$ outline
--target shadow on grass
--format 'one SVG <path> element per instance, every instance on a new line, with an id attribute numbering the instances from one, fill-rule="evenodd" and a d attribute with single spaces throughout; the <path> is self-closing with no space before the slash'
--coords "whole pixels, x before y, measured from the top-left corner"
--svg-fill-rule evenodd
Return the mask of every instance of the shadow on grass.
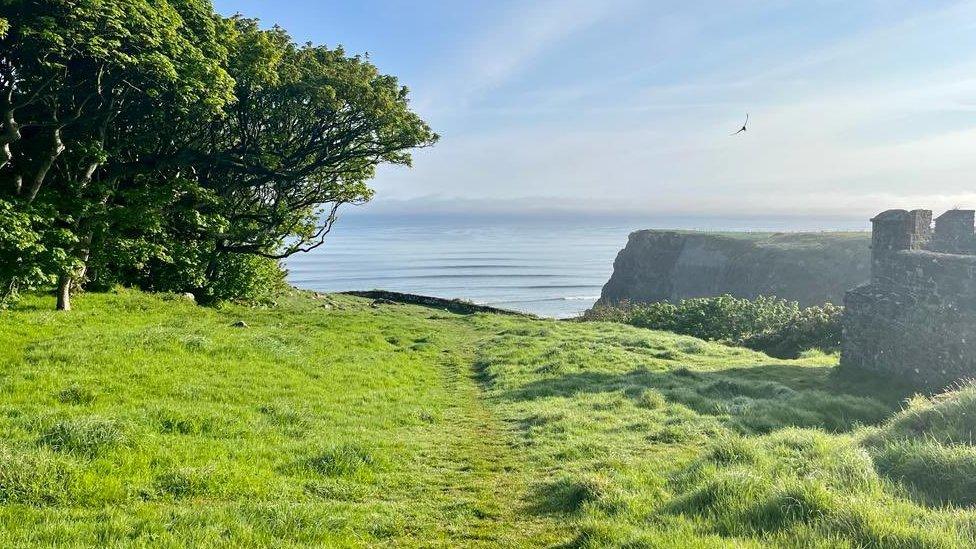
<path id="1" fill-rule="evenodd" d="M 603 372 L 576 372 L 538 380 L 502 395 L 506 399 L 522 401 L 554 397 L 569 397 L 582 394 L 617 393 L 629 398 L 639 407 L 651 409 L 672 404 L 680 404 L 700 414 L 715 417 L 731 428 L 743 433 L 764 433 L 787 426 L 820 428 L 833 432 L 849 431 L 859 425 L 879 423 L 897 410 L 901 401 L 912 393 L 906 387 L 878 378 L 850 376 L 831 367 L 816 367 L 776 364 L 770 364 L 717 371 L 696 371 L 681 367 L 667 371 L 640 369 L 618 374 Z"/>
<path id="2" fill-rule="evenodd" d="M 8 309 L 9 311 L 18 312 L 49 312 L 53 313 L 56 312 L 52 300 L 50 303 L 37 301 L 23 302 L 17 303 Z"/>

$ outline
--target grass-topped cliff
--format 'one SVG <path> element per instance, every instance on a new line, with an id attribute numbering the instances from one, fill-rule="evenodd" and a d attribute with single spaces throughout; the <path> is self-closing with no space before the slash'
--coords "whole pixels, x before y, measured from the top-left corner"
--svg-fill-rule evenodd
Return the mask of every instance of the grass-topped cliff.
<path id="1" fill-rule="evenodd" d="M 571 323 L 487 314 L 461 315 L 418 306 L 375 303 L 358 297 L 293 294 L 273 308 L 203 308 L 179 299 L 124 291 L 80 296 L 72 313 L 55 313 L 48 298 L 32 297 L 0 316 L 0 545 L 339 546 L 539 546 L 552 545 L 656 547 L 963 547 L 976 543 L 974 428 L 976 389 L 969 388 L 931 400 L 918 398 L 900 413 L 906 392 L 878 381 L 836 376 L 832 358 L 815 354 L 793 362 L 683 336 L 607 323 Z"/>
<path id="2" fill-rule="evenodd" d="M 626 247 L 617 255 L 612 276 L 602 290 L 601 303 L 614 304 L 624 301 L 644 303 L 728 294 L 743 298 L 774 296 L 798 302 L 805 306 L 827 303 L 842 304 L 844 292 L 870 279 L 870 232 L 773 233 L 751 232 L 707 232 L 660 230 L 641 230 L 630 234 Z"/>

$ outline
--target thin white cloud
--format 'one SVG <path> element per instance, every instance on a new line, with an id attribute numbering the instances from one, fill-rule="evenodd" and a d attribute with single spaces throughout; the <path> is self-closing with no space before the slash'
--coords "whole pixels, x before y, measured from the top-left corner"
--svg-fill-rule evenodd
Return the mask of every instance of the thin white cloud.
<path id="1" fill-rule="evenodd" d="M 443 205 L 455 199 L 458 209 L 470 208 L 473 199 L 524 209 L 549 207 L 673 213 L 769 213 L 866 215 L 890 207 L 976 207 L 972 175 L 976 169 L 976 58 L 966 46 L 949 56 L 915 48 L 920 43 L 958 40 L 976 24 L 976 3 L 965 2 L 943 10 L 914 16 L 886 28 L 872 28 L 812 50 L 794 60 L 775 55 L 752 62 L 753 73 L 731 75 L 720 62 L 714 70 L 663 80 L 652 86 L 636 87 L 628 74 L 594 83 L 582 80 L 575 85 L 532 89 L 508 101 L 461 113 L 481 117 L 482 126 L 472 130 L 461 116 L 458 130 L 433 149 L 418 154 L 415 170 L 384 170 L 377 184 L 383 198 L 408 201 L 417 196 L 434 197 Z M 573 35 L 616 12 L 575 2 L 552 21 L 544 17 L 556 4 L 547 2 L 498 38 L 474 40 L 459 78 L 443 89 L 453 107 L 519 80 L 529 67 Z M 748 134 L 728 137 L 746 111 L 753 113 Z M 486 124 L 486 115 L 505 118 Z M 697 40 L 690 30 L 681 39 Z"/>
<path id="2" fill-rule="evenodd" d="M 516 4 L 496 22 L 468 43 L 460 44 L 452 56 L 440 62 L 436 73 L 420 90 L 418 103 L 422 110 L 463 108 L 483 95 L 504 84 L 534 63 L 541 56 L 574 34 L 598 23 L 611 15 L 620 15 L 633 0 L 547 0 Z"/>

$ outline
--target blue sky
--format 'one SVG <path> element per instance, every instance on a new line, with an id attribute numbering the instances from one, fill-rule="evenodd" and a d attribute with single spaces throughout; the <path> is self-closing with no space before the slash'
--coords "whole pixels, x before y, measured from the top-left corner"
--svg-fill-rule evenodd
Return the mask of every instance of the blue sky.
<path id="1" fill-rule="evenodd" d="M 344 46 L 352 53 L 366 52 L 384 72 L 397 75 L 412 91 L 413 105 L 443 138 L 436 147 L 417 153 L 414 168 L 383 168 L 377 176 L 372 211 L 531 211 L 551 209 L 649 213 L 867 215 L 889 207 L 976 207 L 976 2 L 902 1 L 725 1 L 721 2 L 612 0 L 474 1 L 411 1 L 215 0 L 216 9 L 226 14 L 239 12 L 288 29 L 297 40 Z M 747 112 L 751 115 L 748 132 L 731 138 Z"/>

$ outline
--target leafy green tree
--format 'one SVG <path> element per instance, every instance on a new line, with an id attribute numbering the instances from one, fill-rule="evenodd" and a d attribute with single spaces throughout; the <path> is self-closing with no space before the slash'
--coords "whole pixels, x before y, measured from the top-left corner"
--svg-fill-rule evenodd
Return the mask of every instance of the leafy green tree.
<path id="1" fill-rule="evenodd" d="M 167 151 L 151 162 L 161 168 L 171 161 L 187 167 L 165 207 L 146 209 L 149 186 L 128 195 L 128 207 L 141 220 L 153 218 L 152 231 L 116 231 L 106 235 L 104 264 L 137 250 L 139 255 L 133 269 L 122 265 L 106 266 L 105 273 L 124 271 L 122 278 L 156 290 L 191 291 L 204 300 L 228 297 L 227 288 L 260 288 L 270 281 L 253 279 L 250 285 L 242 283 L 248 273 L 263 273 L 275 279 L 267 269 L 248 269 L 236 274 L 227 270 L 255 264 L 249 261 L 235 260 L 232 256 L 249 255 L 276 260 L 320 246 L 333 226 L 340 206 L 368 201 L 373 193 L 368 184 L 380 163 L 410 165 L 410 149 L 432 145 L 438 137 L 408 106 L 407 91 L 394 77 L 383 75 L 362 56 L 347 56 L 343 50 L 309 45 L 299 46 L 279 27 L 263 31 L 255 20 L 237 17 L 226 21 L 234 30 L 228 34 L 228 72 L 235 80 L 234 97 L 225 116 L 176 131 L 189 144 L 180 151 Z M 229 286 L 220 279 L 232 277 L 239 282 Z"/>
<path id="2" fill-rule="evenodd" d="M 202 210 L 217 213 L 226 222 L 211 234 L 214 254 L 241 253 L 281 258 L 322 245 L 340 206 L 368 201 L 373 193 L 367 184 L 381 163 L 410 165 L 410 149 L 432 145 L 438 138 L 423 120 L 408 108 L 408 91 L 392 76 L 383 75 L 362 56 L 347 56 L 343 50 L 311 45 L 297 46 L 282 29 L 261 30 L 254 19 L 234 18 L 238 35 L 233 45 L 229 72 L 235 80 L 236 101 L 225 118 L 215 120 L 210 129 L 214 145 L 199 151 L 198 169 L 202 186 L 214 193 L 215 201 Z"/>
<path id="3" fill-rule="evenodd" d="M 434 144 L 438 136 L 409 108 L 406 89 L 393 77 L 381 74 L 366 58 L 346 55 L 342 49 L 296 44 L 281 28 L 261 29 L 255 19 L 218 17 L 207 0 L 0 0 L 0 19 L 12 23 L 0 39 L 0 204 L 20 239 L 0 241 L 0 255 L 19 257 L 41 245 L 45 260 L 29 260 L 37 269 L 0 274 L 13 287 L 31 277 L 33 286 L 56 275 L 59 309 L 70 309 L 71 288 L 82 283 L 132 282 L 151 289 L 188 290 L 216 299 L 234 293 L 255 295 L 281 277 L 267 268 L 277 260 L 322 245 L 342 205 L 365 202 L 373 195 L 368 183 L 380 163 L 411 164 L 410 149 Z M 236 256 L 264 257 L 263 262 Z"/>
<path id="4" fill-rule="evenodd" d="M 149 150 L 176 144 L 160 142 L 162 126 L 171 126 L 174 120 L 210 118 L 232 98 L 232 80 L 223 68 L 226 58 L 222 33 L 226 28 L 206 0 L 8 0 L 0 4 L 0 17 L 12 23 L 0 46 L 0 197 L 24 212 L 49 211 L 51 217 L 44 222 L 72 232 L 75 241 L 55 269 L 58 276 L 58 309 L 69 309 L 72 284 L 84 278 L 95 234 L 103 230 L 107 212 L 120 186 L 155 168 L 135 161 Z"/>

